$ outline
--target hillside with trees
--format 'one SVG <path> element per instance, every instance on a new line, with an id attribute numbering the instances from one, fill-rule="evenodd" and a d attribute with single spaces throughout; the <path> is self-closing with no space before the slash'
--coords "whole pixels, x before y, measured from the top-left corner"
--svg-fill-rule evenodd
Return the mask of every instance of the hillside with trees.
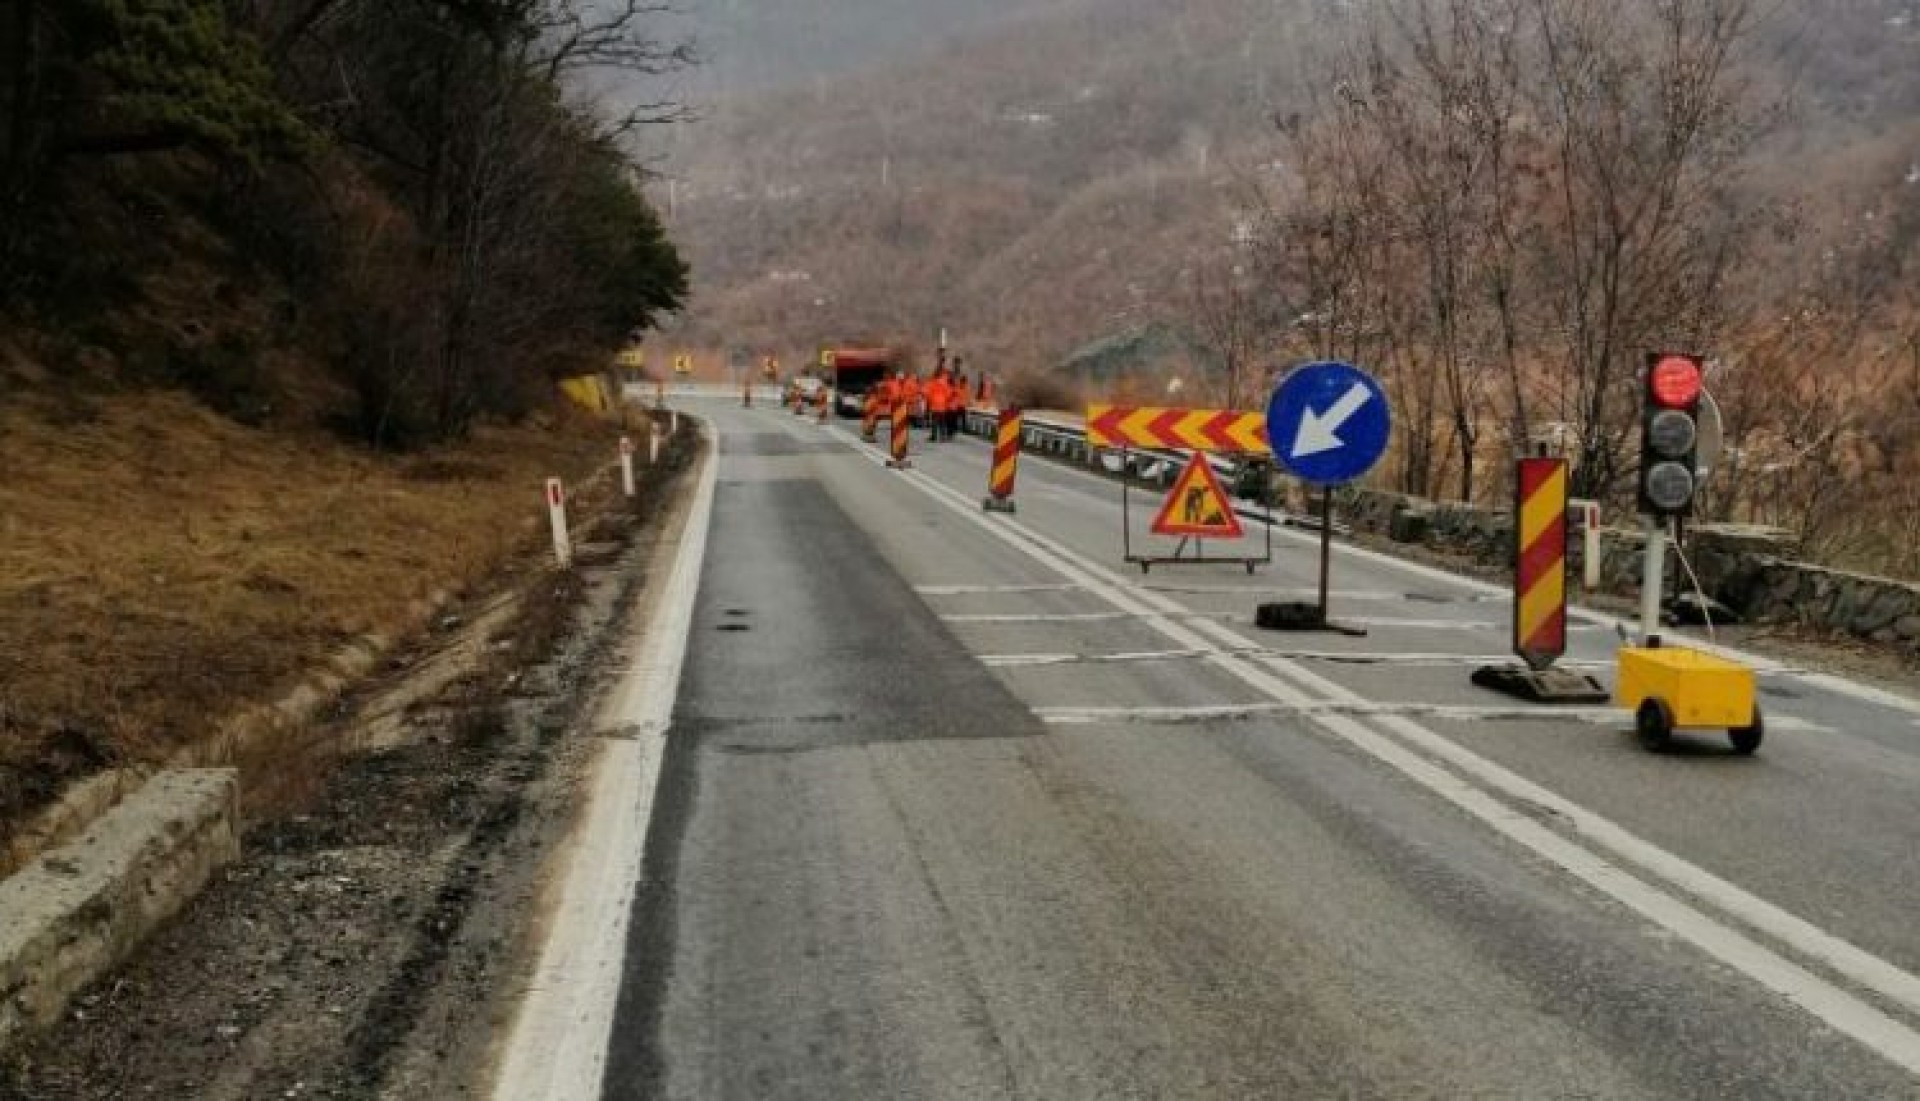
<path id="1" fill-rule="evenodd" d="M 1499 456 L 1543 439 L 1576 457 L 1580 489 L 1619 507 L 1631 488 L 1632 377 L 1648 347 L 1683 346 L 1711 352 L 1735 450 L 1713 486 L 1710 514 L 1786 524 L 1827 559 L 1915 572 L 1914 532 L 1873 504 L 1907 492 L 1920 457 L 1920 344 L 1912 289 L 1920 259 L 1920 9 L 1909 0 L 1696 0 L 1594 5 L 1565 0 L 1391 0 L 1385 3 L 1121 0 L 1060 9 L 942 50 L 935 66 L 904 59 L 801 89 L 726 104 L 677 157 L 671 226 L 689 242 L 699 279 L 693 339 L 800 348 L 837 332 L 926 334 L 941 324 L 1005 376 L 1045 371 L 1088 342 L 1159 324 L 1181 328 L 1212 353 L 1143 365 L 1137 377 L 1085 380 L 1108 392 L 1161 393 L 1170 374 L 1184 379 L 1186 400 L 1255 402 L 1274 370 L 1312 354 L 1352 355 L 1385 375 L 1401 415 L 1384 482 L 1419 495 L 1486 498 L 1505 484 Z"/>
<path id="2" fill-rule="evenodd" d="M 118 357 L 125 377 L 185 385 L 234 415 L 257 418 L 278 404 L 266 352 L 285 351 L 305 360 L 351 398 L 339 412 L 379 446 L 458 437 L 482 415 L 518 416 L 551 393 L 550 378 L 597 362 L 631 330 L 682 300 L 686 269 L 643 196 L 624 140 L 667 106 L 611 115 L 568 91 L 576 77 L 600 72 L 663 73 L 686 62 L 684 47 L 652 38 L 651 5 L 512 0 L 371 2 L 348 0 L 232 4 L 219 0 L 170 0 L 134 5 L 102 0 L 26 0 L 0 31 L 0 279 L 9 327 L 56 361 L 65 343 Z"/>
<path id="3" fill-rule="evenodd" d="M 156 762 L 210 739 L 246 709 L 275 701 L 364 639 L 406 639 L 439 599 L 489 583 L 524 548 L 543 477 L 563 474 L 574 484 L 607 463 L 619 427 L 571 413 L 557 401 L 556 378 L 605 368 L 620 343 L 684 301 L 688 268 L 642 189 L 642 135 L 680 112 L 664 99 L 617 110 L 578 91 L 596 80 L 660 78 L 685 66 L 691 51 L 659 27 L 655 5 L 616 0 L 17 0 L 0 20 L 0 605 L 0 838 L 70 781 L 125 762 Z"/>

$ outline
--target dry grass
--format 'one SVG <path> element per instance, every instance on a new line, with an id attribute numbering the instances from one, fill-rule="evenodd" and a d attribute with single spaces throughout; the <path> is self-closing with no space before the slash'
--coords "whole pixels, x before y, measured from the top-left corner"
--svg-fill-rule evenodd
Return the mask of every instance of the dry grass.
<path id="1" fill-rule="evenodd" d="M 261 432 L 241 427 L 174 393 L 119 394 L 89 410 L 0 408 L 0 769 L 0 825 L 55 793 L 66 780 L 116 760 L 157 760 L 204 734 L 241 705 L 272 699 L 357 635 L 403 631 L 431 595 L 474 585 L 518 546 L 540 537 L 542 477 L 554 472 L 577 478 L 610 458 L 615 428 L 572 418 L 543 428 L 487 429 L 467 445 L 404 458 L 371 457 L 319 432 Z"/>

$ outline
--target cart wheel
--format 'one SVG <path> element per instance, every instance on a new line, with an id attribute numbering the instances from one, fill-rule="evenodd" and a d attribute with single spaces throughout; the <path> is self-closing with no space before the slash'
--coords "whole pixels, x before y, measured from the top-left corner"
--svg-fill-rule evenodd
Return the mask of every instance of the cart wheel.
<path id="1" fill-rule="evenodd" d="M 1145 575 L 1150 573 L 1150 563 L 1144 561 L 1140 563 L 1141 572 Z"/>
<path id="2" fill-rule="evenodd" d="M 1754 709 L 1751 725 L 1729 730 L 1729 736 L 1735 752 L 1741 755 L 1751 755 L 1760 747 L 1764 736 L 1764 719 L 1757 703 Z"/>
<path id="3" fill-rule="evenodd" d="M 1635 733 L 1643 749 L 1655 752 L 1663 751 L 1669 744 L 1674 727 L 1674 716 L 1671 708 L 1663 699 L 1649 697 L 1642 702 L 1635 715 Z"/>

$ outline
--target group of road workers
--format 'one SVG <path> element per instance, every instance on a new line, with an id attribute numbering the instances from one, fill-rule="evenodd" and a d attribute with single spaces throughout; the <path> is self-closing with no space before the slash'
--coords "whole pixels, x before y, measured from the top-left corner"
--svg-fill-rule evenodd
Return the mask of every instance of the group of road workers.
<path id="1" fill-rule="evenodd" d="M 913 426 L 927 428 L 930 442 L 948 441 L 961 433 L 967 408 L 975 402 L 990 404 L 993 399 L 992 381 L 982 375 L 976 386 L 963 369 L 961 357 L 955 356 L 949 368 L 943 352 L 933 372 L 926 380 L 903 369 L 881 379 L 865 392 L 863 408 L 863 435 L 872 440 L 879 424 L 890 424 L 895 410 L 904 407 Z M 811 397 L 811 402 L 821 408 L 824 421 L 826 404 L 831 400 L 825 387 Z M 787 400 L 795 406 L 810 399 L 794 390 Z"/>
<path id="2" fill-rule="evenodd" d="M 863 422 L 869 428 L 892 417 L 895 409 L 904 402 L 911 422 L 928 428 L 928 440 L 935 442 L 950 440 L 960 433 L 965 412 L 974 397 L 960 358 L 955 356 L 951 369 L 946 365 L 943 357 L 924 384 L 917 375 L 901 370 L 877 383 L 866 394 Z M 983 378 L 981 399 L 985 398 L 986 383 Z"/>

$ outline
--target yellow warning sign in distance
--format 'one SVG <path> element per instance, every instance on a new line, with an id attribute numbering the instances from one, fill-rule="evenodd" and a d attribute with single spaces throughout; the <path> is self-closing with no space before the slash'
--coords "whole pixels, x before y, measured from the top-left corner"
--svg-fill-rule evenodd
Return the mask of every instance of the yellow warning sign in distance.
<path id="1" fill-rule="evenodd" d="M 685 354 L 679 354 L 674 357 L 673 363 L 674 371 L 678 374 L 689 374 L 692 370 L 692 356 Z"/>
<path id="2" fill-rule="evenodd" d="M 1204 455 L 1196 452 L 1174 484 L 1152 524 L 1152 531 L 1162 535 L 1222 539 L 1242 538 L 1244 533 L 1241 523 L 1229 504 L 1226 492 Z"/>

